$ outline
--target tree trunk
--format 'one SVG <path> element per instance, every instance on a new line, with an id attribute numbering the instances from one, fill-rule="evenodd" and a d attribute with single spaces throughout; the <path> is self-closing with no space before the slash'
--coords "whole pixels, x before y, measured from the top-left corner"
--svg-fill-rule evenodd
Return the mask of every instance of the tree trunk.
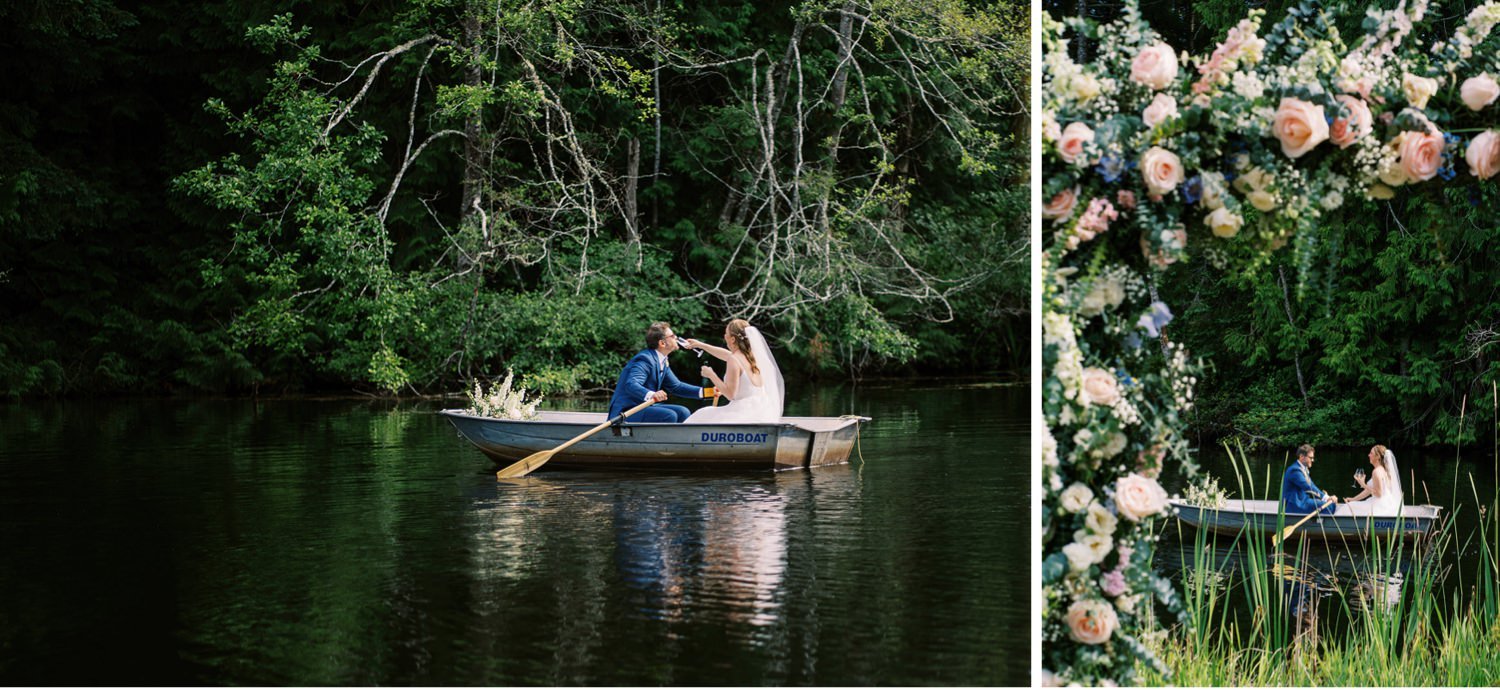
<path id="1" fill-rule="evenodd" d="M 638 203 L 637 199 L 640 161 L 640 139 L 633 136 L 628 143 L 628 159 L 626 177 L 626 185 L 623 202 L 624 207 L 623 212 L 625 224 L 627 243 L 633 246 L 638 245 L 641 240 L 639 225 Z"/>
<path id="2" fill-rule="evenodd" d="M 484 154 L 481 136 L 483 126 L 481 112 L 471 112 L 465 120 L 464 169 L 463 185 L 460 214 L 461 223 L 466 224 L 474 220 L 478 213 L 477 207 L 482 191 L 484 168 Z M 483 84 L 483 76 L 480 62 L 483 57 L 483 46 L 481 40 L 480 7 L 472 2 L 462 18 L 465 46 L 470 53 L 464 76 L 465 85 L 471 88 L 480 88 Z"/>

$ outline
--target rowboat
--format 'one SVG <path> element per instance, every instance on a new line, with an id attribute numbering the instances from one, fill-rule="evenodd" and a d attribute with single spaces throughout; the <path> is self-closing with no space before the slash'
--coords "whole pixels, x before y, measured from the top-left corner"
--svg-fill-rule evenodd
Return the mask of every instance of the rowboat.
<path id="1" fill-rule="evenodd" d="M 869 417 L 847 415 L 839 417 L 782 417 L 778 423 L 697 425 L 665 423 L 616 424 L 564 450 L 541 469 L 790 470 L 846 463 L 856 442 L 860 423 L 870 421 Z M 513 420 L 475 416 L 457 408 L 440 411 L 472 445 L 497 462 L 512 463 L 536 452 L 551 449 L 607 421 L 605 413 L 542 411 L 535 420 Z"/>
<path id="2" fill-rule="evenodd" d="M 1306 536 L 1327 539 L 1369 539 L 1373 537 L 1390 537 L 1415 538 L 1428 533 L 1438 521 L 1442 508 L 1434 505 L 1406 505 L 1399 516 L 1387 515 L 1371 515 L 1357 504 L 1339 504 L 1334 514 L 1318 516 L 1299 527 L 1297 532 Z M 1236 535 L 1245 532 L 1272 534 L 1284 527 L 1293 525 L 1306 514 L 1289 513 L 1278 524 L 1279 501 L 1231 499 L 1221 508 L 1205 508 L 1174 499 L 1168 502 L 1182 522 L 1220 534 Z"/>

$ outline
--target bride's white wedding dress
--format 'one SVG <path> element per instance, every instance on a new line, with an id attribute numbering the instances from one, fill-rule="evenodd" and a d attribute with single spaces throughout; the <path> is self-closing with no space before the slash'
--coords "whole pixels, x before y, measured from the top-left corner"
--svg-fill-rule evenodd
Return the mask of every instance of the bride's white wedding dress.
<path id="1" fill-rule="evenodd" d="M 715 407 L 704 407 L 692 413 L 683 423 L 698 424 L 776 423 L 780 420 L 783 410 L 784 384 L 780 372 L 765 340 L 757 328 L 747 327 L 745 332 L 761 375 L 762 386 L 754 386 L 748 371 L 741 371 L 736 391 L 737 397 L 729 403 Z"/>
<path id="2" fill-rule="evenodd" d="M 1397 464 L 1393 453 L 1387 448 L 1383 461 L 1388 486 L 1381 487 L 1383 494 L 1347 504 L 1354 515 L 1369 515 L 1392 516 L 1400 514 L 1404 498 Z"/>

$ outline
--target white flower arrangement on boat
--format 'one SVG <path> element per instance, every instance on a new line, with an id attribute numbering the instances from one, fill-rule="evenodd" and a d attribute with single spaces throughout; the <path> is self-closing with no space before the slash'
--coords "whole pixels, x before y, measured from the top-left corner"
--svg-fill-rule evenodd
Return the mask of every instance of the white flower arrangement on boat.
<path id="1" fill-rule="evenodd" d="M 541 395 L 527 402 L 525 389 L 513 389 L 514 376 L 513 371 L 508 370 L 507 375 L 500 385 L 486 393 L 483 384 L 477 378 L 468 394 L 469 405 L 466 411 L 473 415 L 492 418 L 518 420 L 530 420 L 538 418 L 537 408 L 542 399 Z"/>

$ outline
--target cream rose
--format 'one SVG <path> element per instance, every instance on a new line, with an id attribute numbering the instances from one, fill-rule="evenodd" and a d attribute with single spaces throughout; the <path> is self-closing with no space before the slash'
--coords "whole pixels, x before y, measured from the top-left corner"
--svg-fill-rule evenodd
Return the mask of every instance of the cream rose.
<path id="1" fill-rule="evenodd" d="M 1324 108 L 1296 98 L 1283 98 L 1273 118 L 1273 132 L 1281 143 L 1284 154 L 1293 159 L 1298 158 L 1312 150 L 1329 137 L 1329 127 L 1324 115 Z"/>
<path id="2" fill-rule="evenodd" d="M 1073 122 L 1063 129 L 1057 144 L 1058 155 L 1068 164 L 1075 164 L 1081 159 L 1085 145 L 1093 141 L 1095 137 L 1094 131 L 1083 122 Z"/>
<path id="3" fill-rule="evenodd" d="M 1175 51 L 1168 45 L 1160 43 L 1145 48 L 1132 60 L 1131 71 L 1131 80 L 1147 86 L 1154 90 L 1164 89 L 1175 80 L 1178 70 L 1178 61 Z"/>
<path id="4" fill-rule="evenodd" d="M 1071 80 L 1074 98 L 1080 102 L 1087 102 L 1100 94 L 1102 89 L 1099 80 L 1094 76 L 1084 73 L 1076 76 Z"/>
<path id="5" fill-rule="evenodd" d="M 1466 160 L 1473 175 L 1480 180 L 1484 180 L 1494 176 L 1500 171 L 1500 131 L 1490 130 L 1480 134 L 1471 141 L 1466 152 Z"/>
<path id="6" fill-rule="evenodd" d="M 1418 76 L 1407 73 L 1402 77 L 1402 86 L 1403 92 L 1409 104 L 1416 108 L 1421 109 L 1425 108 L 1430 97 L 1436 93 L 1439 87 L 1439 83 L 1436 79 Z"/>
<path id="7" fill-rule="evenodd" d="M 1263 212 L 1269 212 L 1273 210 L 1277 207 L 1277 203 L 1275 195 L 1263 189 L 1256 189 L 1247 194 L 1246 198 L 1253 207 Z"/>
<path id="8" fill-rule="evenodd" d="M 1167 507 L 1167 494 L 1155 480 L 1133 473 L 1119 479 L 1116 484 L 1115 503 L 1120 516 L 1137 523 L 1143 518 L 1160 513 Z"/>
<path id="9" fill-rule="evenodd" d="M 1216 237 L 1227 239 L 1234 237 L 1243 225 L 1243 218 L 1226 208 L 1220 207 L 1208 215 L 1205 220 L 1205 224 L 1209 226 Z"/>
<path id="10" fill-rule="evenodd" d="M 1435 176 L 1441 164 L 1444 140 L 1441 134 L 1436 132 L 1407 132 L 1404 140 L 1399 148 L 1401 170 L 1409 180 L 1426 181 Z"/>
<path id="11" fill-rule="evenodd" d="M 1087 317 L 1097 316 L 1107 309 L 1117 307 L 1122 303 L 1125 296 L 1124 288 L 1118 280 L 1101 279 L 1095 281 L 1079 307 L 1079 313 Z"/>
<path id="12" fill-rule="evenodd" d="M 1215 210 L 1224 207 L 1225 183 L 1223 174 L 1216 172 L 1205 172 L 1201 174 L 1202 180 L 1202 191 L 1201 202 L 1206 209 Z"/>
<path id="13" fill-rule="evenodd" d="M 1108 536 L 1113 534 L 1117 525 L 1117 518 L 1105 507 L 1097 503 L 1093 503 L 1088 506 L 1085 526 L 1095 533 Z"/>
<path id="14" fill-rule="evenodd" d="M 1178 112 L 1176 101 L 1171 97 L 1165 94 L 1157 93 L 1150 104 L 1144 109 L 1142 117 L 1145 124 L 1149 127 L 1155 127 L 1176 116 Z"/>
<path id="15" fill-rule="evenodd" d="M 1094 499 L 1094 494 L 1089 487 L 1081 483 L 1074 483 L 1062 492 L 1059 499 L 1059 505 L 1063 511 L 1071 513 L 1082 512 Z"/>
<path id="16" fill-rule="evenodd" d="M 1390 187 L 1381 183 L 1377 183 L 1372 185 L 1369 191 L 1370 198 L 1380 200 L 1388 200 L 1395 198 L 1395 191 Z"/>
<path id="17" fill-rule="evenodd" d="M 1060 191 L 1042 209 L 1042 217 L 1057 222 L 1067 219 L 1072 215 L 1077 204 L 1078 186 Z"/>
<path id="18" fill-rule="evenodd" d="M 1143 154 L 1140 163 L 1142 174 L 1148 190 L 1151 194 L 1159 196 L 1172 192 L 1184 179 L 1185 173 L 1180 159 L 1176 154 L 1154 145 Z"/>
<path id="19" fill-rule="evenodd" d="M 1118 384 L 1113 374 L 1106 370 L 1094 367 L 1088 367 L 1083 370 L 1082 381 L 1082 389 L 1087 400 L 1092 404 L 1107 406 L 1112 405 L 1119 400 Z"/>
<path id="20" fill-rule="evenodd" d="M 1486 74 L 1482 74 L 1468 79 L 1461 85 L 1461 99 L 1470 110 L 1479 111 L 1497 100 L 1500 96 L 1500 86 L 1495 79 Z"/>
<path id="21" fill-rule="evenodd" d="M 1105 535 L 1093 533 L 1088 530 L 1077 530 L 1074 534 L 1075 542 L 1087 548 L 1091 555 L 1092 563 L 1101 563 L 1113 548 L 1112 538 Z"/>
<path id="22" fill-rule="evenodd" d="M 1330 141 L 1341 149 L 1346 148 L 1371 133 L 1373 126 L 1373 118 L 1367 104 L 1361 99 L 1347 95 L 1340 95 L 1335 98 L 1350 112 L 1344 117 L 1336 118 L 1330 127 Z"/>
<path id="23" fill-rule="evenodd" d="M 1063 547 L 1062 551 L 1069 563 L 1070 572 L 1077 573 L 1082 573 L 1097 562 L 1094 551 L 1084 544 L 1074 542 Z"/>
<path id="24" fill-rule="evenodd" d="M 1096 645 L 1107 642 L 1118 625 L 1118 617 L 1112 606 L 1107 602 L 1099 600 L 1080 600 L 1073 603 L 1066 612 L 1065 617 L 1072 640 L 1083 644 Z"/>

